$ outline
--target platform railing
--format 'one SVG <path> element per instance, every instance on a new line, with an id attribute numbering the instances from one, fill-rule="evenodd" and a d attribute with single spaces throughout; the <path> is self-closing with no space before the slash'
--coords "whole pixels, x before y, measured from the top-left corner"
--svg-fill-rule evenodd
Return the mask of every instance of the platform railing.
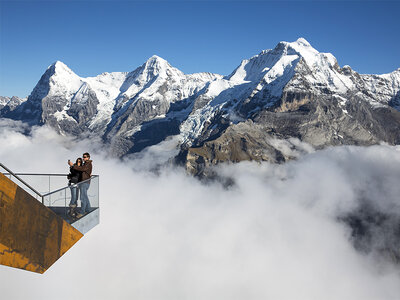
<path id="1" fill-rule="evenodd" d="M 99 208 L 99 176 L 94 174 L 91 178 L 76 184 L 69 185 L 50 192 L 43 195 L 43 204 L 49 207 L 60 207 L 62 206 L 69 207 L 70 201 L 71 201 L 72 191 L 75 190 L 77 194 L 77 200 L 80 199 L 81 193 L 81 189 L 84 184 L 88 184 L 89 185 L 87 193 L 89 200 L 90 206 L 93 208 Z"/>
<path id="2" fill-rule="evenodd" d="M 0 171 L 11 180 L 17 184 L 26 191 L 43 204 L 48 207 L 68 221 L 73 221 L 68 215 L 71 198 L 71 191 L 75 190 L 78 195 L 77 200 L 78 207 L 75 211 L 79 212 L 79 208 L 81 204 L 80 199 L 80 192 L 82 183 L 88 183 L 89 187 L 87 191 L 90 205 L 93 210 L 99 207 L 99 175 L 92 175 L 90 179 L 81 182 L 77 184 L 69 185 L 68 183 L 67 174 L 50 174 L 28 173 L 15 173 L 13 172 L 1 163 L 0 164 Z"/>

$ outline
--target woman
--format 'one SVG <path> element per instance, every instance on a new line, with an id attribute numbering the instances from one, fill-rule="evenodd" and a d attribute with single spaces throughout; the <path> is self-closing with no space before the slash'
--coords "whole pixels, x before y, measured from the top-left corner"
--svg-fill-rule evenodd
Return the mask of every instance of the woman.
<path id="1" fill-rule="evenodd" d="M 78 158 L 75 164 L 70 167 L 70 173 L 68 176 L 70 189 L 71 191 L 71 200 L 69 206 L 70 207 L 69 214 L 73 217 L 77 216 L 76 215 L 75 209 L 77 206 L 77 200 L 79 196 L 79 190 L 76 184 L 82 181 L 82 172 L 74 169 L 73 166 L 82 166 L 83 161 L 82 158 Z"/>

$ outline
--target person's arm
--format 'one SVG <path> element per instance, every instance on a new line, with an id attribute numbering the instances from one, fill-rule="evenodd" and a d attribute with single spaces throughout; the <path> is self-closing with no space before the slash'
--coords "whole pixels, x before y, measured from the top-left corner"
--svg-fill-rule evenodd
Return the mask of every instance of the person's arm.
<path id="1" fill-rule="evenodd" d="M 73 165 L 73 169 L 78 171 L 85 172 L 90 175 L 91 175 L 92 167 L 92 165 L 90 164 L 85 164 L 81 166 Z"/>

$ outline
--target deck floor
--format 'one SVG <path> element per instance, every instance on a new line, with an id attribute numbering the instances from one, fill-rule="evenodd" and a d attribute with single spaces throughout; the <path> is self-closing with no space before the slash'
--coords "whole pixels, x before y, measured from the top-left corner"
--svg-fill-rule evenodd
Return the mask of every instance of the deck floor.
<path id="1" fill-rule="evenodd" d="M 70 224 L 72 224 L 79 219 L 75 218 L 74 218 L 68 214 L 69 208 L 70 207 L 57 207 L 53 206 L 51 207 L 47 207 L 50 209 L 59 216 L 61 217 Z M 98 208 L 96 206 L 95 208 L 91 208 L 90 212 L 88 214 L 92 212 Z M 80 207 L 77 207 L 76 210 L 77 211 L 79 212 Z"/>

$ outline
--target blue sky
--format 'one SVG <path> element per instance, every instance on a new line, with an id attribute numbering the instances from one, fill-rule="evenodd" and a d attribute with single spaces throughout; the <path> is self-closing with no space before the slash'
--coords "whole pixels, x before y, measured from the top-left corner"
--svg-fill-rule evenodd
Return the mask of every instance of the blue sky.
<path id="1" fill-rule="evenodd" d="M 171 65 L 187 73 L 206 71 L 227 75 L 244 59 L 257 54 L 262 50 L 273 48 L 280 41 L 292 41 L 304 36 L 319 52 L 331 52 L 342 66 L 347 64 L 360 73 L 388 73 L 400 67 L 400 25 L 398 21 L 399 1 L 238 1 L 26 1 L 15 1 L 0 1 L 0 96 L 28 96 L 48 66 L 56 60 L 62 61 L 81 77 L 95 76 L 103 72 L 122 71 L 132 71 L 154 54 L 160 56 L 169 61 Z"/>

